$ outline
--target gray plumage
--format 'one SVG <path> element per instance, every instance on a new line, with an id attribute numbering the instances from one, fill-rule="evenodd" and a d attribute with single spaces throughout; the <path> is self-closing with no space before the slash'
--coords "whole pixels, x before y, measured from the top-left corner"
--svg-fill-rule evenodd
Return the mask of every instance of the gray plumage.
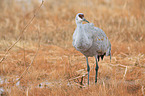
<path id="1" fill-rule="evenodd" d="M 76 22 L 77 26 L 74 32 L 73 37 L 73 45 L 76 49 L 77 50 L 81 52 L 81 53 L 85 55 L 87 62 L 88 78 L 88 85 L 89 83 L 89 72 L 90 70 L 88 62 L 88 57 L 93 57 L 93 55 L 96 59 L 96 74 L 95 82 L 97 82 L 98 63 L 97 62 L 98 60 L 99 62 L 99 58 L 103 59 L 105 55 L 106 56 L 110 56 L 110 61 L 111 59 L 111 44 L 109 40 L 104 31 L 96 27 L 95 27 L 93 23 L 90 23 L 84 18 L 84 14 L 82 13 L 78 13 L 76 16 Z M 83 20 L 84 21 L 88 22 L 87 24 L 82 24 Z"/>

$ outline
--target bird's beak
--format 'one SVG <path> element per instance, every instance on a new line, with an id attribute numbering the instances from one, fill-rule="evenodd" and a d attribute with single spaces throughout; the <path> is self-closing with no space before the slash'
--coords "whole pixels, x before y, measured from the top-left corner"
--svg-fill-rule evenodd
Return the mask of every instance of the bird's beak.
<path id="1" fill-rule="evenodd" d="M 88 21 L 84 18 L 83 21 L 87 22 L 88 23 L 90 22 Z"/>

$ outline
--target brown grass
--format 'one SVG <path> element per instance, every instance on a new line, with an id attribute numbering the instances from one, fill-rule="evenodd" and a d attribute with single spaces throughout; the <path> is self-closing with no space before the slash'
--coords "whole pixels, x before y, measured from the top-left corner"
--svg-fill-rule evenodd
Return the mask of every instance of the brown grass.
<path id="1" fill-rule="evenodd" d="M 59 0 L 55 1 L 53 0 L 44 1 L 44 4 L 34 20 L 31 25 L 29 25 L 22 38 L 13 48 L 8 54 L 6 59 L 0 65 L 0 77 L 3 81 L 8 80 L 5 83 L 13 82 L 20 76 L 29 65 L 34 56 L 37 49 L 38 43 L 38 32 L 40 29 L 41 46 L 38 54 L 30 68 L 20 81 L 20 86 L 13 85 L 13 86 L 6 85 L 2 87 L 5 91 L 1 94 L 11 96 L 78 96 L 141 96 L 145 96 L 145 0 L 77 0 Z M 89 58 L 89 62 L 91 67 L 90 78 L 90 86 L 88 87 L 86 83 L 87 81 L 87 75 L 84 79 L 82 89 L 77 81 L 78 80 L 69 80 L 77 77 L 86 74 L 86 62 L 84 56 L 79 52 L 74 49 L 72 45 L 72 35 L 76 26 L 75 21 L 75 15 L 80 12 L 84 13 L 87 20 L 94 23 L 98 27 L 104 30 L 111 42 L 112 46 L 112 59 L 110 64 L 109 57 L 105 57 L 104 61 L 99 61 L 99 70 L 98 83 L 96 86 L 94 83 L 95 69 L 95 62 L 94 58 Z M 9 46 L 15 42 L 24 26 L 26 25 L 29 20 L 33 17 L 35 9 L 42 3 L 35 0 L 29 0 L 30 2 L 23 0 L 22 1 L 16 0 L 0 0 L 0 59 L 4 56 L 5 51 L 9 48 Z M 125 70 L 127 66 L 127 70 Z M 0 84 L 2 84 L 0 80 Z"/>

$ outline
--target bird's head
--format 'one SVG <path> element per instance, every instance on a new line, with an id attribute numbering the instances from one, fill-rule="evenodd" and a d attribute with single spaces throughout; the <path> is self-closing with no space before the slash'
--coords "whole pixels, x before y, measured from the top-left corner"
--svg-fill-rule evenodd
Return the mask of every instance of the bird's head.
<path id="1" fill-rule="evenodd" d="M 84 18 L 84 14 L 82 13 L 78 13 L 76 16 L 76 23 L 82 23 L 84 21 L 88 23 L 90 22 L 88 21 Z"/>

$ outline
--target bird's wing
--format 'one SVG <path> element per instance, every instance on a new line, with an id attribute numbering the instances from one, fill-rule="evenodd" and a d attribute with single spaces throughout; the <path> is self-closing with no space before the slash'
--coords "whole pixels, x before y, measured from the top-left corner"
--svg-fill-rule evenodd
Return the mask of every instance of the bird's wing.
<path id="1" fill-rule="evenodd" d="M 93 23 L 86 23 L 88 24 L 84 24 L 84 28 L 86 33 L 89 39 L 90 38 L 91 38 L 93 43 L 92 48 L 93 46 L 95 51 L 96 50 L 99 54 L 103 54 L 106 53 L 109 47 L 110 41 L 109 42 L 108 38 L 103 30 L 99 28 L 95 27 Z"/>
<path id="2" fill-rule="evenodd" d="M 95 29 L 94 34 L 94 38 L 93 36 L 94 40 L 94 45 L 99 46 L 97 47 L 98 49 L 97 48 L 98 54 L 100 51 L 101 56 L 105 56 L 103 55 L 106 54 L 106 56 L 110 56 L 110 63 L 111 61 L 111 44 L 108 38 L 103 30 L 99 28 L 95 27 L 94 26 Z"/>
<path id="3" fill-rule="evenodd" d="M 102 54 L 106 53 L 106 55 L 109 55 L 109 50 L 111 50 L 111 44 L 108 38 L 103 30 L 99 28 L 95 27 L 94 28 L 94 32 L 93 30 L 94 33 L 93 38 L 94 42 L 94 46 L 97 46 L 97 49 L 95 49 L 99 52 L 98 53 Z"/>

